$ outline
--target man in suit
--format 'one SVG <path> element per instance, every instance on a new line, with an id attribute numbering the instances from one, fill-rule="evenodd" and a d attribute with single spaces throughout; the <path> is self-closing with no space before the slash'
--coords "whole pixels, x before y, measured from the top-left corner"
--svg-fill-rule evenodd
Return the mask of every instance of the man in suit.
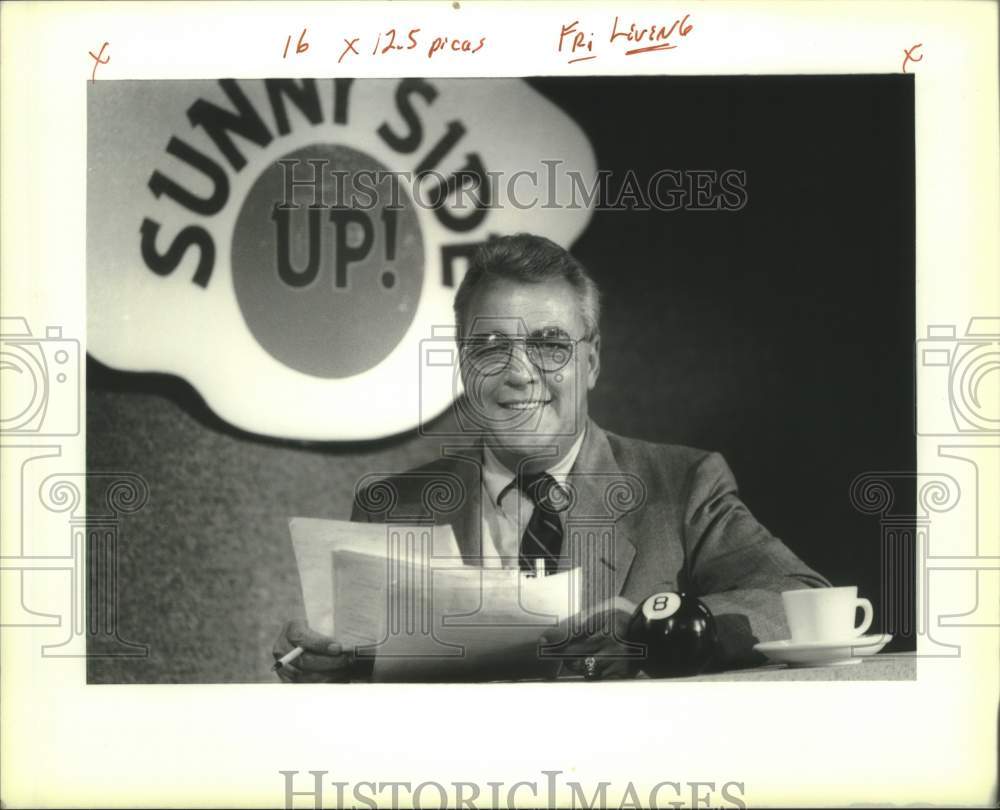
<path id="1" fill-rule="evenodd" d="M 492 239 L 477 251 L 455 297 L 464 396 L 457 409 L 457 419 L 470 438 L 442 446 L 442 457 L 416 470 L 359 486 L 352 519 L 379 522 L 451 523 L 465 564 L 551 573 L 579 566 L 583 575 L 583 607 L 587 620 L 546 632 L 547 650 L 556 650 L 572 670 L 586 660 L 590 673 L 610 677 L 629 672 L 625 626 L 636 605 L 656 592 L 673 591 L 696 595 L 714 612 L 719 634 L 717 666 L 738 666 L 758 660 L 752 644 L 788 637 L 780 591 L 830 585 L 757 522 L 739 498 L 734 477 L 720 454 L 629 439 L 601 429 L 588 416 L 588 395 L 600 376 L 599 290 L 580 264 L 565 250 L 543 237 L 520 234 Z M 318 635 L 298 623 L 288 623 L 274 646 L 275 658 L 299 644 L 308 651 L 278 674 L 292 682 L 350 678 L 353 656 L 334 640 Z"/>

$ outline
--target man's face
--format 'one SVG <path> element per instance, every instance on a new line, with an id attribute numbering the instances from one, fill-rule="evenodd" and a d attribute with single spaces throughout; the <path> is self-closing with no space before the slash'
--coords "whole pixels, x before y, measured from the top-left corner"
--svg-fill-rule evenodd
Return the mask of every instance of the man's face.
<path id="1" fill-rule="evenodd" d="M 539 283 L 521 283 L 513 281 L 491 281 L 478 288 L 467 304 L 462 356 L 462 378 L 471 415 L 486 433 L 500 460 L 512 469 L 524 458 L 538 454 L 544 448 L 554 448 L 554 453 L 529 466 L 545 469 L 568 452 L 587 420 L 587 394 L 595 386 L 599 372 L 599 337 L 583 342 L 586 332 L 577 292 L 562 278 Z"/>

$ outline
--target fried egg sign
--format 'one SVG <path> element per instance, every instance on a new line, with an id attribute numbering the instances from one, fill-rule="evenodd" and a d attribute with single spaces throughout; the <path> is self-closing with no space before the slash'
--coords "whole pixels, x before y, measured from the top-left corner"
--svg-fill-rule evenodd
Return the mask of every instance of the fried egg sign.
<path id="1" fill-rule="evenodd" d="M 451 375 L 439 375 L 440 384 L 421 379 L 421 341 L 439 338 L 453 327 L 452 300 L 473 249 L 491 235 L 531 230 L 568 247 L 582 233 L 592 213 L 586 204 L 565 204 L 596 183 L 596 161 L 586 136 L 570 118 L 521 80 L 311 80 L 99 81 L 88 88 L 88 352 L 114 369 L 173 373 L 188 380 L 217 414 L 241 429 L 272 436 L 318 440 L 361 440 L 401 433 L 444 411 L 456 395 Z"/>

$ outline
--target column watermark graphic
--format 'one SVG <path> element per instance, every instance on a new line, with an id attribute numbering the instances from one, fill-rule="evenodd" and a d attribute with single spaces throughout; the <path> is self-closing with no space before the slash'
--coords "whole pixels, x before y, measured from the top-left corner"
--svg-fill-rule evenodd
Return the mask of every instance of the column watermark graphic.
<path id="1" fill-rule="evenodd" d="M 610 614 L 599 606 L 610 604 L 620 592 L 635 550 L 621 534 L 620 519 L 643 507 L 647 488 L 637 476 L 619 471 L 603 473 L 570 473 L 552 498 L 565 526 L 565 541 L 554 578 L 519 569 L 518 560 L 483 556 L 481 547 L 461 557 L 436 554 L 434 534 L 456 514 L 478 527 L 483 521 L 477 465 L 471 459 L 481 451 L 479 445 L 443 447 L 442 458 L 450 462 L 464 458 L 469 461 L 469 481 L 452 471 L 425 469 L 402 474 L 372 473 L 361 478 L 355 489 L 356 516 L 385 526 L 384 555 L 361 555 L 334 551 L 335 594 L 346 592 L 359 575 L 367 577 L 382 603 L 379 622 L 370 639 L 355 637 L 350 630 L 339 640 L 352 646 L 357 659 L 459 659 L 476 653 L 455 639 L 511 630 L 534 641 L 537 660 L 557 667 L 562 659 L 578 657 L 563 651 L 563 643 L 580 633 L 606 633 L 622 645 L 616 657 L 642 657 L 642 646 L 628 643 Z M 335 616 L 351 609 L 336 601 Z"/>
<path id="2" fill-rule="evenodd" d="M 36 336 L 23 317 L 3 317 L 0 332 L 0 369 L 2 373 L 3 407 L 0 416 L 0 448 L 4 456 L 5 533 L 0 561 L 4 597 L 0 629 L 13 632 L 18 628 L 59 628 L 62 638 L 57 642 L 40 644 L 40 655 L 49 658 L 103 657 L 147 657 L 148 646 L 123 638 L 120 629 L 120 588 L 119 567 L 123 522 L 146 506 L 150 489 L 143 477 L 131 472 L 65 471 L 66 443 L 80 441 L 83 409 L 80 341 L 64 336 L 62 327 L 50 325 Z"/>
<path id="3" fill-rule="evenodd" d="M 972 316 L 961 333 L 955 324 L 931 324 L 915 345 L 915 370 L 926 394 L 916 403 L 915 424 L 917 441 L 934 445 L 933 471 L 873 471 L 856 476 L 848 494 L 855 510 L 878 517 L 881 548 L 882 613 L 894 633 L 921 641 L 915 656 L 922 658 L 953 658 L 961 656 L 961 645 L 942 639 L 947 628 L 994 630 L 1000 626 L 1000 551 L 997 547 L 996 496 L 984 489 L 985 483 L 1000 481 L 1000 316 Z M 944 605 L 938 595 L 946 578 L 961 578 L 969 605 Z M 915 493 L 915 508 L 909 512 L 900 509 Z"/>

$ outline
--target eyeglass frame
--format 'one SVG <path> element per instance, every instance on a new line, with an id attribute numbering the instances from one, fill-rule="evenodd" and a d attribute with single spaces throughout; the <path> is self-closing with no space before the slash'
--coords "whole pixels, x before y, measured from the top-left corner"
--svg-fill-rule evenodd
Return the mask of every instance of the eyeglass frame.
<path id="1" fill-rule="evenodd" d="M 506 342 L 507 348 L 506 361 L 494 372 L 486 372 L 481 369 L 476 370 L 484 376 L 494 376 L 503 372 L 509 367 L 513 357 L 515 344 L 523 344 L 524 353 L 530 363 L 541 373 L 555 373 L 566 367 L 572 360 L 576 353 L 578 344 L 593 342 L 597 336 L 596 332 L 581 338 L 574 338 L 567 336 L 544 336 L 537 334 L 512 336 L 497 332 L 486 334 L 457 339 L 460 357 L 465 361 L 472 345 L 485 343 L 492 338 L 501 338 Z M 545 367 L 538 362 L 530 349 L 533 343 L 552 342 L 558 341 L 567 345 L 567 357 L 564 362 L 551 368 Z"/>

